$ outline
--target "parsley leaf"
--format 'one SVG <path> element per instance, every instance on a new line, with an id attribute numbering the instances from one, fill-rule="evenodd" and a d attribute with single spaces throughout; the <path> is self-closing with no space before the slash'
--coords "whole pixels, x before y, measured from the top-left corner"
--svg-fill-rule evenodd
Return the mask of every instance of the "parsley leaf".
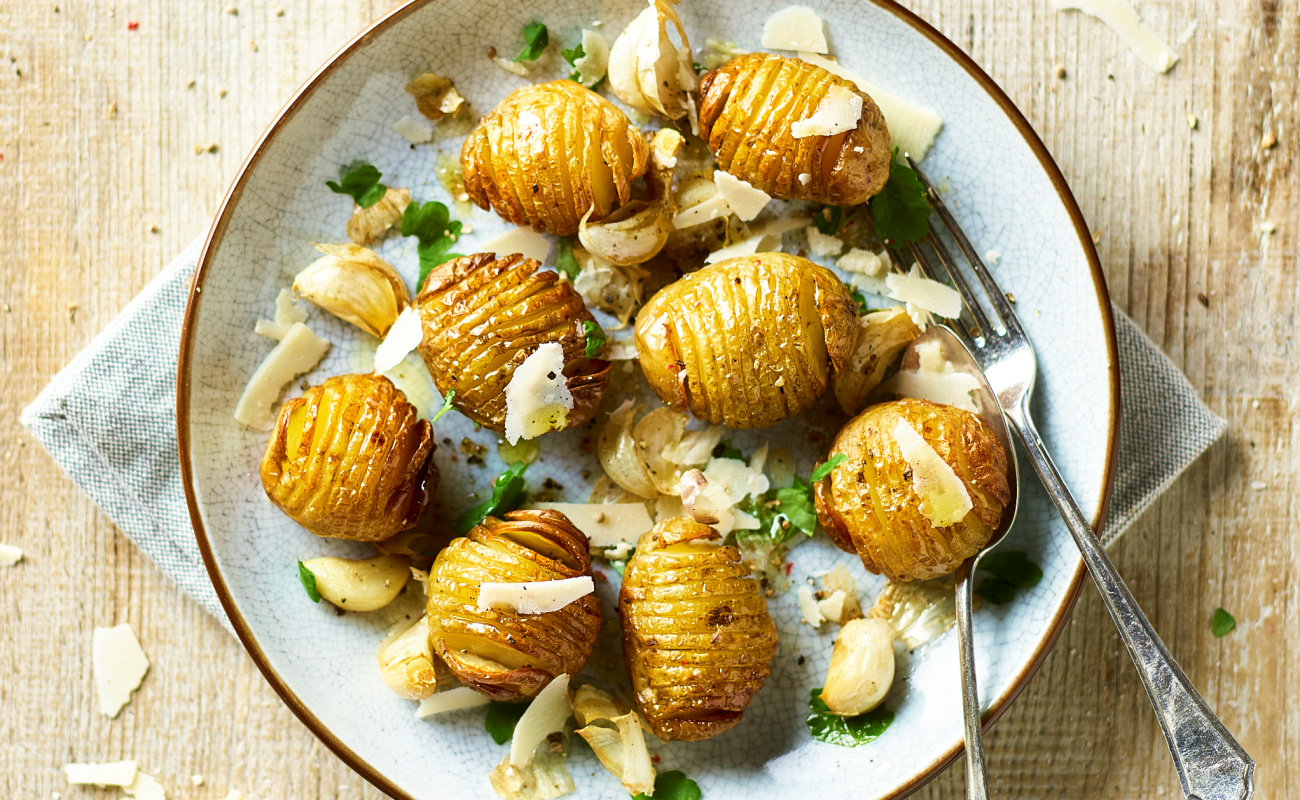
<path id="1" fill-rule="evenodd" d="M 583 321 L 583 328 L 586 338 L 585 351 L 587 358 L 593 358 L 606 346 L 606 336 L 604 331 L 600 325 L 596 322 L 591 320 Z"/>
<path id="2" fill-rule="evenodd" d="M 455 530 L 456 536 L 464 536 L 487 516 L 503 514 L 519 507 L 524 499 L 524 480 L 523 475 L 528 465 L 522 461 L 516 461 L 496 479 L 491 498 L 477 505 L 465 513 L 457 523 Z"/>
<path id="3" fill-rule="evenodd" d="M 817 688 L 811 691 L 807 724 L 812 736 L 821 741 L 841 746 L 852 747 L 868 743 L 881 736 L 894 720 L 894 713 L 882 707 L 878 707 L 863 714 L 851 717 L 841 717 L 830 713 L 828 707 L 820 698 L 823 689 Z"/>
<path id="4" fill-rule="evenodd" d="M 524 32 L 525 46 L 513 62 L 534 61 L 538 59 L 549 43 L 549 36 L 546 26 L 541 23 L 534 23 L 525 27 Z"/>
<path id="5" fill-rule="evenodd" d="M 528 703 L 505 702 L 493 700 L 488 704 L 485 720 L 485 729 L 497 745 L 504 744 L 511 739 L 518 721 L 528 707 Z"/>
<path id="6" fill-rule="evenodd" d="M 838 453 L 822 464 L 815 468 L 810 478 L 809 483 L 814 484 L 824 479 L 841 463 L 847 459 L 846 455 L 842 453 Z"/>
<path id="7" fill-rule="evenodd" d="M 1220 607 L 1215 610 L 1212 620 L 1212 633 L 1217 638 L 1221 638 L 1236 628 L 1237 624 L 1235 618 L 1228 612 Z"/>
<path id="8" fill-rule="evenodd" d="M 975 590 L 976 594 L 986 601 L 993 605 L 1003 605 L 1008 603 L 1014 598 L 1015 586 L 999 578 L 987 578 L 981 582 Z"/>
<path id="9" fill-rule="evenodd" d="M 335 193 L 349 195 L 362 209 L 371 207 L 384 197 L 388 188 L 379 182 L 382 174 L 375 166 L 364 162 L 354 162 L 354 164 L 340 168 L 340 182 L 326 181 L 327 186 Z"/>
<path id="10" fill-rule="evenodd" d="M 725 458 L 743 460 L 743 453 L 738 449 L 733 447 L 730 438 L 719 443 L 712 451 L 712 456 L 718 458 Z"/>
<path id="11" fill-rule="evenodd" d="M 557 251 L 556 270 L 571 281 L 578 276 L 580 269 L 573 254 L 573 246 L 570 238 L 561 238 L 558 242 Z"/>
<path id="12" fill-rule="evenodd" d="M 430 420 L 430 425 L 436 423 L 440 417 L 453 407 L 453 400 L 456 393 L 456 389 L 452 389 L 448 393 L 444 400 L 442 407 Z"/>
<path id="13" fill-rule="evenodd" d="M 839 230 L 843 216 L 843 208 L 839 206 L 822 206 L 824 207 L 813 216 L 814 225 L 820 233 L 829 236 L 836 236 Z"/>
<path id="14" fill-rule="evenodd" d="M 919 241 L 929 233 L 929 217 L 931 209 L 926 197 L 926 192 L 915 171 L 905 164 L 899 162 L 897 156 L 898 147 L 894 147 L 890 161 L 890 173 L 885 188 L 869 200 L 869 212 L 876 229 L 884 244 L 895 249 L 903 248 L 906 243 Z"/>
<path id="15" fill-rule="evenodd" d="M 574 48 L 561 50 L 562 57 L 572 66 L 576 67 L 577 62 L 586 56 L 583 46 L 580 42 Z M 581 76 L 576 69 L 569 75 L 568 79 L 578 83 L 582 83 Z"/>
<path id="16" fill-rule="evenodd" d="M 297 562 L 300 580 L 309 598 L 315 603 L 319 603 L 321 598 L 316 585 L 316 577 L 312 571 L 306 567 L 299 558 Z"/>
<path id="17" fill-rule="evenodd" d="M 697 783 L 687 777 L 679 769 L 658 774 L 654 783 L 653 800 L 701 800 L 702 793 Z M 647 795 L 642 793 L 634 796 L 632 800 L 648 800 Z"/>
<path id="18" fill-rule="evenodd" d="M 461 255 L 449 251 L 461 232 L 462 222 L 450 220 L 450 214 L 446 206 L 436 200 L 423 203 L 412 201 L 405 209 L 401 222 L 401 235 L 406 236 L 415 236 L 418 240 L 417 252 L 419 256 L 420 270 L 417 289 L 423 285 L 429 273 L 437 266 Z"/>
<path id="19" fill-rule="evenodd" d="M 1043 577 L 1042 570 L 1028 559 L 1024 551 L 993 552 L 979 562 L 978 569 L 993 573 L 996 577 L 1016 588 L 1030 588 L 1037 585 Z"/>
<path id="20" fill-rule="evenodd" d="M 848 283 L 844 284 L 849 291 L 851 297 L 856 304 L 858 309 L 858 314 L 861 316 L 867 312 L 867 302 L 864 294 L 857 288 Z"/>

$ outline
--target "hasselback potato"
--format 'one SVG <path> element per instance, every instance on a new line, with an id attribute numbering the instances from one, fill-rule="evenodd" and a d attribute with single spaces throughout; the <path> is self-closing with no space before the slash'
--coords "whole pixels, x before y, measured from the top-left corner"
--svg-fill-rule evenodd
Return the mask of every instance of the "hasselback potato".
<path id="1" fill-rule="evenodd" d="M 837 205 L 857 205 L 883 189 L 889 175 L 890 137 L 882 114 L 874 101 L 851 82 L 802 60 L 755 52 L 737 58 L 701 77 L 699 103 L 699 131 L 716 157 L 718 167 L 777 198 L 802 199 Z M 854 94 L 861 98 L 861 113 L 855 128 L 828 135 L 793 136 L 792 126 L 813 116 L 834 87 L 839 87 L 830 100 Z"/>
<path id="2" fill-rule="evenodd" d="M 617 206 L 631 200 L 631 182 L 646 172 L 650 150 L 643 136 L 622 111 L 600 96 L 573 81 L 559 80 L 517 89 L 480 120 L 463 145 L 461 159 L 466 189 L 472 201 L 485 210 L 490 208 L 513 223 L 562 236 L 576 234 L 581 218 L 591 209 L 590 221 L 602 220 Z"/>
<path id="3" fill-rule="evenodd" d="M 477 603 L 480 585 L 485 582 L 517 583 L 565 579 L 591 574 L 587 537 L 561 513 L 553 510 L 523 510 L 507 513 L 504 520 L 488 516 L 465 537 L 457 538 L 439 554 L 429 575 L 427 610 L 432 649 L 464 683 L 495 700 L 507 700 L 534 696 L 557 675 L 578 673 L 590 656 L 601 627 L 600 601 L 591 593 L 557 611 L 527 615 L 503 608 L 480 608 Z"/>
<path id="4" fill-rule="evenodd" d="M 334 376 L 282 406 L 260 467 L 263 486 L 269 498 L 290 517 L 317 535 L 361 541 L 381 541 L 416 524 L 437 484 L 439 476 L 432 458 L 435 446 L 429 421 L 417 418 L 417 411 L 387 377 L 371 374 Z"/>
<path id="5" fill-rule="evenodd" d="M 720 261 L 688 275 L 658 292 L 638 314 L 635 329 L 642 370 L 655 393 L 674 410 L 688 410 L 700 419 L 734 428 L 751 428 L 772 425 L 807 408 L 829 385 L 831 376 L 847 362 L 857 334 L 857 308 L 845 286 L 832 272 L 803 258 L 780 253 L 763 253 Z"/>
<path id="6" fill-rule="evenodd" d="M 624 657 L 637 707 L 660 740 L 695 740 L 710 738 L 734 726 L 768 675 L 777 643 L 777 631 L 767 611 L 765 596 L 734 547 L 714 544 L 720 537 L 711 527 L 686 518 L 667 519 L 640 537 L 635 554 L 626 566 L 619 602 Z"/>
<path id="7" fill-rule="evenodd" d="M 586 356 L 587 335 L 582 323 L 594 320 L 579 294 L 553 271 L 539 272 L 540 263 L 517 254 L 503 257 L 482 253 L 452 260 L 432 270 L 415 302 L 425 332 L 419 350 L 442 396 L 455 389 L 454 405 L 477 423 L 499 432 L 504 429 L 506 410 L 505 389 L 518 366 L 542 343 L 560 343 L 565 357 L 564 374 L 575 405 L 567 413 L 567 427 L 576 427 L 591 418 L 609 386 L 610 362 Z"/>
<path id="8" fill-rule="evenodd" d="M 859 554 L 867 570 L 895 581 L 922 580 L 949 574 L 987 542 L 1000 523 L 1003 511 L 1010 498 L 1007 455 L 993 433 L 978 415 L 954 407 L 915 399 L 905 399 L 871 406 L 848 423 L 837 436 L 827 458 L 843 453 L 847 458 L 813 488 L 818 517 L 827 534 L 841 549 Z M 955 524 L 935 526 L 922 510 L 925 500 L 917 490 L 915 475 L 896 437 L 899 421 L 906 421 L 959 477 L 969 496 L 970 510 Z"/>

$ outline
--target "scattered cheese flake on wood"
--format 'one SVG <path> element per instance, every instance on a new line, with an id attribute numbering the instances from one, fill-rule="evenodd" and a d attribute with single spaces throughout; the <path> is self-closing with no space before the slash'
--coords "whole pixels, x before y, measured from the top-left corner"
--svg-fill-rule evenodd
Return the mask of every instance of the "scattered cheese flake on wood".
<path id="1" fill-rule="evenodd" d="M 1194 35 L 1197 29 L 1198 21 L 1194 19 L 1183 32 L 1183 33 L 1178 36 L 1176 40 L 1178 44 L 1186 44 Z"/>
<path id="2" fill-rule="evenodd" d="M 137 772 L 134 782 L 122 788 L 125 794 L 138 800 L 166 800 L 166 793 L 164 787 L 154 778 L 142 772 Z"/>
<path id="3" fill-rule="evenodd" d="M 594 592 L 594 583 L 591 576 L 580 576 L 572 578 L 544 581 L 511 583 L 481 582 L 477 602 L 478 608 L 484 610 L 495 608 L 505 608 L 520 614 L 539 614 L 557 611 L 585 596 Z"/>
<path id="4" fill-rule="evenodd" d="M 506 404 L 505 437 L 513 445 L 521 439 L 532 439 L 550 430 L 561 430 L 566 426 L 568 412 L 575 404 L 563 372 L 565 362 L 562 346 L 556 342 L 548 342 L 537 347 L 516 369 L 505 391 Z"/>
<path id="5" fill-rule="evenodd" d="M 461 686 L 449 690 L 438 692 L 431 696 L 422 700 L 414 715 L 418 718 L 425 718 L 438 714 L 486 705 L 491 701 L 488 697 L 466 686 Z"/>
<path id="6" fill-rule="evenodd" d="M 290 323 L 280 323 L 260 318 L 255 322 L 254 333 L 278 341 L 282 341 L 292 326 Z"/>
<path id="7" fill-rule="evenodd" d="M 191 784 L 196 787 L 201 787 L 204 783 L 204 777 L 200 774 L 195 774 L 191 776 Z"/>
<path id="8" fill-rule="evenodd" d="M 1057 10 L 1077 10 L 1097 18 L 1114 30 L 1146 65 L 1160 73 L 1167 73 L 1179 60 L 1178 55 L 1145 24 L 1135 9 L 1123 0 L 1051 0 Z"/>
<path id="9" fill-rule="evenodd" d="M 653 524 L 643 502 L 630 503 L 579 504 L 573 503 L 538 503 L 537 508 L 554 510 L 564 514 L 573 524 L 587 536 L 591 547 L 614 547 L 621 543 L 635 543 L 640 535 L 650 530 Z"/>
<path id="10" fill-rule="evenodd" d="M 149 668 L 149 663 L 129 623 L 124 623 L 111 628 L 96 627 L 93 634 L 92 669 L 95 680 L 100 712 L 114 719 L 129 701 L 132 693 L 139 687 Z"/>
<path id="11" fill-rule="evenodd" d="M 841 622 L 844 610 L 845 603 L 847 596 L 846 592 L 842 590 L 835 590 L 827 597 L 821 600 L 817 601 L 817 607 L 822 616 L 826 619 L 837 623 Z"/>
<path id="12" fill-rule="evenodd" d="M 238 790 L 232 789 L 223 800 L 244 800 L 242 793 Z"/>
<path id="13" fill-rule="evenodd" d="M 796 139 L 814 136 L 829 136 L 856 128 L 862 115 L 863 101 L 860 95 L 841 85 L 831 85 L 811 116 L 795 122 L 791 125 L 791 136 Z"/>
<path id="14" fill-rule="evenodd" d="M 566 722 L 572 714 L 568 693 L 569 675 L 561 673 L 537 694 L 516 725 L 508 758 L 510 764 L 517 768 L 524 768 L 531 759 L 535 749 L 551 733 L 563 730 Z"/>
<path id="15" fill-rule="evenodd" d="M 23 551 L 19 548 L 15 546 L 4 544 L 0 544 L 0 566 L 13 566 L 19 562 L 23 556 Z"/>
<path id="16" fill-rule="evenodd" d="M 980 390 L 980 382 L 973 375 L 958 371 L 944 356 L 941 344 L 937 341 L 929 341 L 915 345 L 919 360 L 918 370 L 901 370 L 895 378 L 894 387 L 897 394 L 904 397 L 927 400 L 956 407 L 977 414 L 980 410 L 971 393 Z"/>
<path id="17" fill-rule="evenodd" d="M 253 374 L 235 409 L 234 416 L 242 425 L 261 430 L 270 430 L 274 422 L 273 405 L 286 385 L 297 376 L 311 370 L 323 359 L 331 343 L 317 336 L 301 322 L 294 322 L 283 339 L 263 360 Z"/>
<path id="18" fill-rule="evenodd" d="M 384 339 L 376 349 L 374 361 L 374 372 L 381 374 L 387 372 L 402 362 L 408 354 L 417 348 L 422 343 L 423 329 L 419 315 L 414 306 L 408 306 L 397 317 Z"/>
<path id="19" fill-rule="evenodd" d="M 719 193 L 675 215 L 673 221 L 674 227 L 679 230 L 696 226 L 728 215 L 732 212 L 725 197 Z"/>
<path id="20" fill-rule="evenodd" d="M 844 246 L 843 240 L 835 236 L 824 234 L 814 227 L 808 227 L 807 232 L 808 244 L 812 253 L 819 257 L 826 257 L 839 254 Z"/>
<path id="21" fill-rule="evenodd" d="M 933 111 L 910 102 L 872 83 L 842 67 L 837 62 L 814 53 L 805 51 L 797 53 L 800 59 L 819 66 L 836 75 L 854 83 L 860 91 L 868 95 L 876 104 L 885 118 L 893 145 L 899 147 L 901 154 L 911 155 L 917 161 L 922 160 L 932 145 L 943 125 L 942 119 Z"/>
<path id="22" fill-rule="evenodd" d="M 517 253 L 536 260 L 540 263 L 545 261 L 550 251 L 551 244 L 545 237 L 529 228 L 516 227 L 475 247 L 471 252 L 480 253 L 494 253 L 499 257 Z"/>
<path id="23" fill-rule="evenodd" d="M 288 289 L 282 289 L 276 298 L 275 323 L 290 326 L 296 323 L 304 323 L 308 317 L 306 310 L 301 306 L 294 302 L 292 292 Z"/>
<path id="24" fill-rule="evenodd" d="M 421 144 L 429 142 L 432 138 L 434 133 L 434 127 L 428 120 L 422 117 L 404 116 L 391 126 L 394 131 L 413 144 Z"/>
<path id="25" fill-rule="evenodd" d="M 772 198 L 769 194 L 747 182 L 719 169 L 714 171 L 714 181 L 718 188 L 720 196 L 724 198 L 731 210 L 742 221 L 754 220 Z"/>
<path id="26" fill-rule="evenodd" d="M 137 764 L 134 760 L 102 763 L 71 763 L 63 766 L 68 783 L 78 785 L 113 786 L 124 787 L 129 785 L 135 780 L 137 773 Z"/>
<path id="27" fill-rule="evenodd" d="M 814 627 L 819 627 L 825 620 L 810 588 L 806 585 L 800 585 L 797 592 L 798 603 L 803 616 L 803 620 Z"/>
<path id="28" fill-rule="evenodd" d="M 824 23 L 813 9 L 798 5 L 787 7 L 772 14 L 765 23 L 761 41 L 763 47 L 786 50 L 807 51 L 824 54 L 830 51 L 824 33 Z"/>
<path id="29" fill-rule="evenodd" d="M 841 269 L 852 273 L 879 278 L 884 276 L 888 270 L 888 265 L 884 257 L 876 253 L 856 248 L 852 248 L 837 260 L 837 266 Z"/>
<path id="30" fill-rule="evenodd" d="M 885 281 L 889 291 L 888 297 L 899 301 L 912 304 L 925 311 L 947 318 L 957 318 L 962 311 L 961 297 L 957 291 L 945 285 L 922 276 L 918 267 L 914 266 L 907 276 L 894 273 L 886 274 Z"/>
<path id="31" fill-rule="evenodd" d="M 960 522 L 973 507 L 967 488 L 951 467 L 941 458 L 930 444 L 905 420 L 899 420 L 893 434 L 903 456 L 912 470 L 912 485 L 920 499 L 919 510 L 935 527 L 946 527 Z"/>

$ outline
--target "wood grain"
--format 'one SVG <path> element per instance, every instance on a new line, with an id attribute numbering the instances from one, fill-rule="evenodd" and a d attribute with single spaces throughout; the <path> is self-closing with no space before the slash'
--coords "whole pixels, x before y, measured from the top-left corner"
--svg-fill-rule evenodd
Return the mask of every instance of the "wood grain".
<path id="1" fill-rule="evenodd" d="M 278 700 L 236 642 L 173 585 L 78 490 L 18 423 L 19 410 L 188 242 L 203 232 L 244 155 L 294 87 L 388 4 L 305 0 L 254 0 L 200 3 L 44 0 L 0 5 L 0 351 L 0 540 L 25 548 L 27 560 L 0 578 L 0 798 L 108 797 L 116 794 L 65 786 L 60 767 L 68 761 L 134 758 L 179 798 L 223 798 L 231 787 L 265 800 L 381 796 L 322 747 Z M 971 54 L 1010 93 L 1057 158 L 1097 238 L 1114 299 L 1159 343 L 1230 426 L 1228 436 L 1192 467 L 1111 551 L 1129 586 L 1191 678 L 1257 761 L 1260 798 L 1300 796 L 1300 538 L 1300 359 L 1296 344 L 1300 215 L 1296 170 L 1300 149 L 1300 0 L 1143 1 L 1139 8 L 1155 30 L 1171 43 L 1195 19 L 1198 26 L 1172 73 L 1154 75 L 1095 19 L 1054 11 L 1045 0 L 930 0 L 909 5 Z M 1178 783 L 1145 695 L 1091 585 L 1046 664 L 988 738 L 992 789 L 998 797 L 1153 798 L 1178 796 Z M 92 627 L 133 623 L 154 665 L 142 689 L 115 722 L 95 712 L 89 657 Z M 927 798 L 962 796 L 963 769 L 956 765 L 918 793 Z M 1220 605 L 1237 616 L 1238 630 L 1216 640 L 1208 621 Z"/>

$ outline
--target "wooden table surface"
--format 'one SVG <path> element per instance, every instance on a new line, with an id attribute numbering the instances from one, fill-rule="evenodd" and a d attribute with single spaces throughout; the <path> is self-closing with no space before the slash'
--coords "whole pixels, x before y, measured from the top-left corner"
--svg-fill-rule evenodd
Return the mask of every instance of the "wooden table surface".
<path id="1" fill-rule="evenodd" d="M 337 48 L 389 7 L 383 0 L 41 0 L 0 4 L 0 467 L 0 541 L 22 546 L 27 559 L 0 576 L 0 798 L 116 798 L 117 792 L 66 786 L 60 767 L 67 762 L 134 758 L 177 798 L 223 798 L 232 787 L 263 800 L 373 798 L 381 795 L 328 752 L 282 704 L 235 640 L 167 579 L 69 480 L 18 421 L 20 410 L 182 247 L 204 232 L 245 154 L 291 92 Z M 1258 763 L 1259 798 L 1300 797 L 1300 501 L 1300 354 L 1297 347 L 1300 118 L 1300 4 L 1295 0 L 1142 0 L 1138 8 L 1169 43 L 1197 22 L 1172 73 L 1157 76 L 1095 19 L 1053 11 L 1047 0 L 923 0 L 909 5 L 973 56 L 1015 100 L 1055 155 L 1094 233 L 1113 297 L 1183 370 L 1230 429 L 1110 551 L 1129 586 L 1195 684 Z M 1156 721 L 1095 589 L 1089 583 L 1053 653 L 988 739 L 991 786 L 996 797 L 1173 798 L 1180 790 Z M 92 628 L 132 623 L 153 665 L 142 688 L 117 721 L 96 712 L 90 661 Z M 964 769 L 957 764 L 917 794 L 921 797 L 961 797 Z M 1221 639 L 1211 635 L 1210 616 L 1220 606 L 1235 614 L 1239 628 Z"/>

